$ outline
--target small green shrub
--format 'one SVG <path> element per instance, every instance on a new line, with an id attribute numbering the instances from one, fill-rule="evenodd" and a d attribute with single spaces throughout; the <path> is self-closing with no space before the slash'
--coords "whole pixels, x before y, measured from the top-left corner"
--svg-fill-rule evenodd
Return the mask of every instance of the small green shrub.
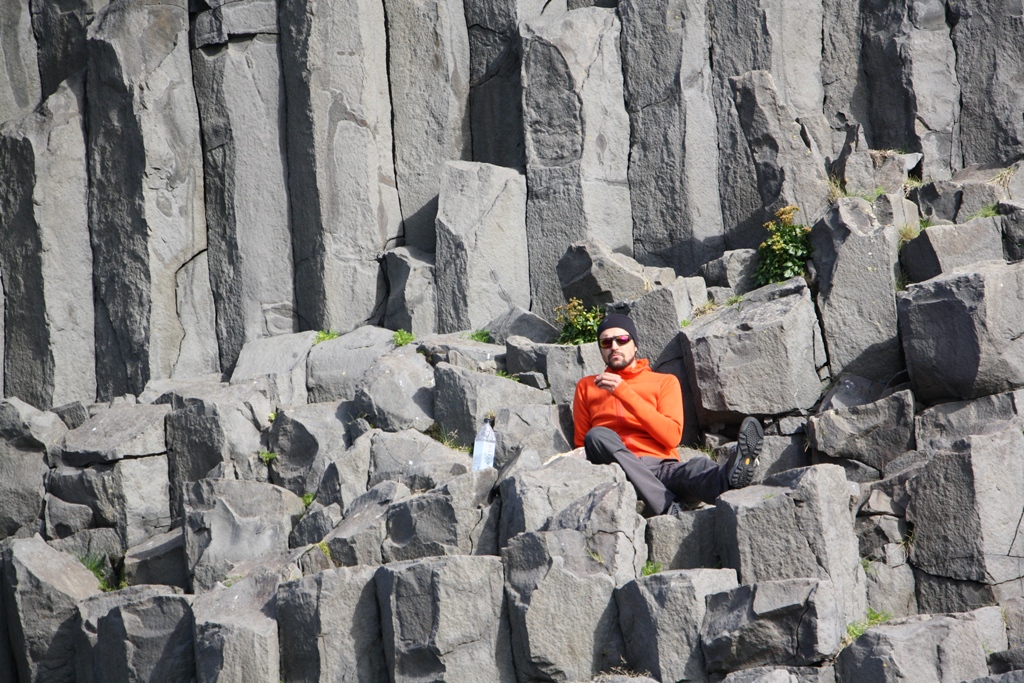
<path id="1" fill-rule="evenodd" d="M 810 228 L 794 223 L 793 216 L 800 209 L 791 205 L 778 210 L 775 215 L 777 220 L 768 222 L 764 226 L 771 236 L 760 245 L 758 250 L 759 258 L 756 274 L 758 286 L 784 281 L 796 276 L 805 274 L 805 263 L 811 256 L 812 250 L 809 239 Z"/>
<path id="2" fill-rule="evenodd" d="M 258 457 L 263 461 L 265 465 L 269 465 L 277 456 L 277 454 L 271 451 L 266 450 L 262 450 L 258 452 Z"/>
<path id="3" fill-rule="evenodd" d="M 500 370 L 495 373 L 496 376 L 511 380 L 519 383 L 520 379 L 515 376 L 510 374 L 505 370 Z"/>
<path id="4" fill-rule="evenodd" d="M 306 493 L 301 496 L 301 499 L 305 507 L 308 509 L 315 498 L 315 493 Z"/>
<path id="5" fill-rule="evenodd" d="M 662 564 L 648 560 L 642 569 L 642 576 L 644 577 L 652 575 L 658 573 L 662 571 Z"/>
<path id="6" fill-rule="evenodd" d="M 572 297 L 567 304 L 554 308 L 556 323 L 562 326 L 561 333 L 556 343 L 578 345 L 597 341 L 597 329 L 604 317 L 604 311 L 596 306 L 587 310 L 580 299 Z"/>
<path id="7" fill-rule="evenodd" d="M 680 324 L 680 328 L 685 328 L 689 326 L 692 322 L 688 317 L 687 319 L 683 319 Z"/>
<path id="8" fill-rule="evenodd" d="M 741 295 L 733 295 L 728 298 L 726 302 L 728 306 L 736 305 L 743 301 L 744 297 Z"/>
<path id="9" fill-rule="evenodd" d="M 489 331 L 484 329 L 480 329 L 473 332 L 468 336 L 472 340 L 483 343 L 492 343 L 492 339 Z"/>
<path id="10" fill-rule="evenodd" d="M 314 342 L 314 345 L 318 344 L 322 342 L 338 338 L 341 334 L 339 332 L 328 330 L 321 330 L 317 332 Z"/>
<path id="11" fill-rule="evenodd" d="M 844 647 L 859 638 L 867 629 L 886 623 L 892 619 L 892 614 L 887 612 L 879 612 L 868 606 L 866 620 L 851 623 L 847 625 L 847 635 L 843 642 Z"/>
<path id="12" fill-rule="evenodd" d="M 277 416 L 277 411 L 272 411 L 272 412 L 268 414 L 268 422 L 272 423 L 276 420 Z"/>
<path id="13" fill-rule="evenodd" d="M 324 540 L 316 544 L 317 546 L 329 561 L 330 559 L 333 563 L 333 559 L 328 545 Z"/>
<path id="14" fill-rule="evenodd" d="M 404 346 L 412 342 L 415 338 L 413 334 L 403 329 L 398 329 L 392 336 L 392 342 L 398 347 Z"/>
<path id="15" fill-rule="evenodd" d="M 998 216 L 998 205 L 994 203 L 992 204 L 986 205 L 970 216 L 964 222 L 979 218 L 986 218 Z"/>
<path id="16" fill-rule="evenodd" d="M 922 216 L 919 220 L 919 228 L 922 230 L 926 229 L 932 226 L 933 222 L 930 216 Z"/>

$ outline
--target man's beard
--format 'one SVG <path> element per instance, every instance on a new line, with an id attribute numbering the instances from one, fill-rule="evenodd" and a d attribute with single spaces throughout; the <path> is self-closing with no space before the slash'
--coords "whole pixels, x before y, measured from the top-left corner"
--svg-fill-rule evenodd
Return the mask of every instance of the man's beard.
<path id="1" fill-rule="evenodd" d="M 608 367 L 614 370 L 621 370 L 630 366 L 635 359 L 635 352 L 633 355 L 628 357 L 621 353 L 618 358 L 614 358 L 613 354 L 609 354 L 609 358 L 606 363 Z"/>

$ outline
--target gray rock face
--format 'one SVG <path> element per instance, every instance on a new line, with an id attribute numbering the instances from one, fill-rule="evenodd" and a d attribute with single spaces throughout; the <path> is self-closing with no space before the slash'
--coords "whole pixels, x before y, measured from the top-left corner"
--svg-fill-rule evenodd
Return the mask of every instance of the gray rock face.
<path id="1" fill-rule="evenodd" d="M 724 250 L 722 218 L 718 186 L 717 118 L 714 107 L 706 4 L 698 2 L 680 2 L 668 13 L 661 4 L 647 0 L 625 0 L 618 5 L 622 23 L 621 45 L 626 105 L 632 127 L 628 176 L 634 224 L 634 249 L 637 260 L 647 265 L 671 267 L 686 276 Z"/>
<path id="2" fill-rule="evenodd" d="M 59 87 L 35 113 L 0 127 L 0 237 L 8 247 L 0 251 L 0 267 L 5 275 L 6 321 L 4 386 L 8 395 L 17 396 L 43 409 L 75 400 L 92 401 L 96 394 L 94 324 L 92 296 L 92 258 L 88 228 L 82 78 L 77 78 Z"/>
<path id="3" fill-rule="evenodd" d="M 316 492 L 329 462 L 343 457 L 348 445 L 345 420 L 349 417 L 342 403 L 320 403 L 278 412 L 269 436 L 269 447 L 276 456 L 270 463 L 270 479 L 272 483 L 287 489 L 300 496 Z"/>
<path id="4" fill-rule="evenodd" d="M 1024 68 L 1019 54 L 1005 48 L 1020 39 L 1021 27 L 1014 22 L 1000 21 L 1000 4 L 987 1 L 954 9 L 955 23 L 950 35 L 956 54 L 956 73 L 960 82 L 960 132 L 963 145 L 964 163 L 984 163 L 1001 161 L 1020 153 L 1024 130 L 1022 123 L 1014 114 L 1020 107 L 1021 92 L 1015 86 Z"/>
<path id="5" fill-rule="evenodd" d="M 646 539 L 649 550 L 648 561 L 656 565 L 661 565 L 663 570 L 693 569 L 720 566 L 715 534 L 717 511 L 713 508 L 682 511 L 677 515 L 657 515 L 647 520 Z"/>
<path id="6" fill-rule="evenodd" d="M 192 39 L 194 47 L 200 48 L 212 45 L 221 45 L 227 43 L 230 38 L 236 36 L 251 36 L 255 34 L 274 35 L 278 33 L 276 3 L 272 0 L 247 0 L 228 2 L 213 0 L 207 3 L 212 9 L 199 12 L 193 19 L 192 30 Z"/>
<path id="7" fill-rule="evenodd" d="M 724 252 L 721 256 L 706 262 L 700 267 L 700 274 L 709 286 L 728 287 L 738 294 L 742 294 L 755 288 L 758 257 L 756 249 L 738 249 Z"/>
<path id="8" fill-rule="evenodd" d="M 188 586 L 188 577 L 184 551 L 184 531 L 180 527 L 171 531 L 153 536 L 138 546 L 127 549 L 124 559 L 124 579 L 129 585 L 156 584 L 175 586 L 185 590 Z"/>
<path id="9" fill-rule="evenodd" d="M 836 671 L 841 680 L 858 683 L 879 680 L 883 677 L 895 676 L 904 681 L 935 681 L 970 680 L 987 675 L 988 671 L 981 642 L 974 624 L 946 616 L 926 616 L 902 624 L 877 626 L 868 630 L 842 652 L 836 661 Z"/>
<path id="10" fill-rule="evenodd" d="M 209 248 L 210 281 L 217 306 L 216 323 L 220 370 L 231 371 L 244 343 L 256 338 L 297 331 L 284 136 L 284 104 L 277 36 L 266 35 L 266 26 L 233 27 L 222 20 L 221 28 L 228 28 L 217 46 L 192 50 L 193 71 L 204 141 L 204 176 Z M 273 2 L 234 2 L 203 15 L 230 12 L 232 8 L 270 7 L 276 30 L 276 9 Z M 246 28 L 246 38 L 227 41 L 229 34 Z"/>
<path id="11" fill-rule="evenodd" d="M 78 627 L 78 602 L 100 592 L 96 577 L 75 558 L 50 548 L 40 537 L 12 541 L 4 553 L 4 596 L 11 647 L 18 669 L 18 679 L 26 681 L 48 680 L 75 681 L 74 648 Z"/>
<path id="12" fill-rule="evenodd" d="M 414 430 L 406 430 L 394 434 L 376 431 L 367 437 L 371 445 L 371 454 L 368 484 L 371 488 L 384 481 L 400 482 L 414 491 L 427 491 L 469 471 L 471 459 L 467 453 L 456 451 Z"/>
<path id="13" fill-rule="evenodd" d="M 921 282 L 957 268 L 985 261 L 1002 261 L 1003 254 L 1001 220 L 997 218 L 979 218 L 960 225 L 937 225 L 921 231 L 920 235 L 906 243 L 900 252 L 900 261 L 911 282 Z"/>
<path id="14" fill-rule="evenodd" d="M 858 543 L 849 512 L 849 490 L 843 470 L 833 465 L 820 465 L 781 474 L 772 479 L 769 486 L 754 486 L 727 492 L 718 499 L 717 541 L 723 566 L 735 568 L 743 584 L 801 577 L 829 580 L 835 587 L 836 608 L 843 624 L 861 619 L 865 611 L 864 574 L 858 550 Z"/>
<path id="15" fill-rule="evenodd" d="M 694 308 L 690 295 L 687 278 L 677 278 L 662 287 L 658 287 L 632 300 L 615 304 L 607 309 L 609 313 L 625 313 L 632 318 L 638 330 L 642 330 L 637 339 L 638 355 L 652 360 L 661 358 L 665 352 L 674 353 L 678 347 L 675 343 L 682 321 L 689 319 Z"/>
<path id="16" fill-rule="evenodd" d="M 0 71 L 0 122 L 11 120 L 28 113 L 38 104 L 41 96 L 40 74 L 36 56 L 37 46 L 33 31 L 28 3 L 7 3 L 0 13 L 0 36 L 4 45 Z"/>
<path id="17" fill-rule="evenodd" d="M 553 401 L 559 404 L 572 403 L 577 382 L 584 376 L 601 372 L 605 366 L 596 342 L 579 345 L 535 344 L 522 337 L 511 337 L 506 342 L 506 369 L 511 374 L 535 371 L 541 372 L 546 378 Z"/>
<path id="18" fill-rule="evenodd" d="M 471 445 L 478 429 L 487 415 L 502 408 L 529 405 L 550 405 L 551 398 L 549 393 L 519 383 L 512 380 L 470 370 L 445 363 L 439 363 L 435 368 L 435 417 L 440 427 L 458 443 L 465 446 Z"/>
<path id="19" fill-rule="evenodd" d="M 386 535 L 386 526 L 389 503 L 411 495 L 409 488 L 399 482 L 387 481 L 377 485 L 352 503 L 346 511 L 346 517 L 324 539 L 332 562 L 337 566 L 382 565 L 381 545 Z"/>
<path id="20" fill-rule="evenodd" d="M 523 103 L 527 167 L 527 235 L 530 257 L 532 312 L 553 320 L 553 309 L 563 302 L 554 270 L 558 260 L 571 243 L 595 237 L 613 250 L 630 255 L 632 251 L 632 222 L 627 181 L 629 142 L 629 123 L 622 99 L 622 78 L 619 54 L 619 22 L 614 13 L 604 8 L 586 8 L 557 17 L 539 18 L 523 24 Z"/>
<path id="21" fill-rule="evenodd" d="M 1024 473 L 1012 464 L 1019 449 L 1024 448 L 1024 439 L 1019 428 L 1014 426 L 992 435 L 968 437 L 969 449 L 958 453 L 938 453 L 928 466 L 908 484 L 911 496 L 906 518 L 914 524 L 914 542 L 910 557 L 914 565 L 929 573 L 956 579 L 998 584 L 1024 576 L 1024 565 L 1020 561 L 1018 530 L 1024 510 Z M 958 549 L 954 554 L 949 551 L 951 546 Z M 949 501 L 958 501 L 954 507 Z"/>
<path id="22" fill-rule="evenodd" d="M 884 470 L 893 459 L 914 448 L 914 401 L 912 392 L 904 390 L 870 404 L 826 411 L 808 419 L 808 432 L 811 443 L 820 452 L 832 457 L 853 458 L 879 470 Z"/>
<path id="23" fill-rule="evenodd" d="M 44 480 L 49 470 L 46 458 L 46 445 L 33 436 L 28 421 L 34 418 L 38 420 L 45 415 L 16 399 L 0 401 L 0 538 L 7 538 L 23 526 L 33 531 L 39 530 L 37 520 L 41 512 L 45 493 Z M 37 431 L 38 437 L 43 435 Z"/>
<path id="24" fill-rule="evenodd" d="M 494 312 L 511 306 L 528 307 L 530 302 L 529 263 L 526 238 L 526 180 L 518 171 L 485 164 L 465 162 L 448 162 L 443 168 L 436 220 L 437 255 L 435 268 L 438 305 L 437 331 L 441 333 L 481 329 L 493 318 Z"/>
<path id="25" fill-rule="evenodd" d="M 330 329 L 347 332 L 374 318 L 385 289 L 376 258 L 388 242 L 399 236 L 401 220 L 393 161 L 392 112 L 388 94 L 387 55 L 383 2 L 369 0 L 345 7 L 302 0 L 289 0 L 280 6 L 281 60 L 287 105 L 289 199 L 291 203 L 296 285 L 295 295 L 300 329 Z"/>
<path id="26" fill-rule="evenodd" d="M 545 458 L 572 450 L 573 433 L 572 429 L 571 410 L 564 406 L 525 405 L 512 408 L 498 409 L 493 426 L 497 440 L 495 452 L 495 467 L 500 468 L 527 450 L 535 451 L 539 457 Z"/>
<path id="27" fill-rule="evenodd" d="M 870 94 L 867 137 L 874 149 L 902 149 L 923 153 L 923 175 L 938 179 L 947 178 L 962 165 L 961 135 L 959 122 L 961 89 L 959 80 L 960 60 L 950 34 L 943 3 L 937 1 L 888 3 L 872 0 L 862 6 L 862 64 Z"/>
<path id="28" fill-rule="evenodd" d="M 828 349 L 831 375 L 836 377 L 845 372 L 885 382 L 902 369 L 895 301 L 898 236 L 896 229 L 879 226 L 872 215 L 870 205 L 860 198 L 843 198 L 814 225 L 810 234 L 814 264 L 820 281 L 817 304 Z"/>
<path id="29" fill-rule="evenodd" d="M 484 680 L 510 683 L 516 679 L 509 642 L 509 629 L 503 592 L 503 566 L 498 557 L 462 557 L 433 558 L 386 565 L 377 572 L 377 591 L 381 612 L 384 651 L 390 679 L 396 681 L 419 681 L 430 675 L 443 675 L 447 681 L 475 681 Z"/>
<path id="30" fill-rule="evenodd" d="M 206 248 L 201 149 L 194 88 L 177 87 L 192 80 L 188 43 L 188 14 L 185 0 L 159 3 L 112 3 L 99 13 L 90 28 L 88 42 L 88 121 L 89 206 L 96 293 L 97 394 L 102 398 L 141 392 L 149 379 L 170 377 L 179 357 L 179 346 L 192 322 L 179 316 L 176 275 L 181 268 Z M 212 327 L 202 334 L 215 344 Z M 196 295 L 209 297 L 209 283 Z"/>
<path id="31" fill-rule="evenodd" d="M 1018 423 L 1021 419 L 1020 414 L 1024 406 L 1024 395 L 1017 391 L 1008 393 L 985 396 L 972 400 L 943 403 L 924 410 L 915 419 L 915 429 L 917 442 L 919 449 L 940 450 L 953 450 L 956 442 L 967 436 L 1002 431 L 1011 423 Z"/>
<path id="32" fill-rule="evenodd" d="M 393 111 L 395 167 L 402 212 L 405 244 L 427 252 L 435 252 L 435 220 L 440 182 L 445 161 L 471 158 L 469 103 L 469 44 L 464 7 L 462 0 L 418 0 L 415 4 L 385 0 L 387 21 L 388 79 L 390 83 Z"/>
<path id="33" fill-rule="evenodd" d="M 281 676 L 287 681 L 346 680 L 346 676 L 354 676 L 356 680 L 384 680 L 387 676 L 381 636 L 380 614 L 377 602 L 375 576 L 377 567 L 362 566 L 358 567 L 332 569 L 282 584 L 277 592 L 277 617 L 280 628 Z M 316 639 L 307 636 L 311 633 L 317 633 Z"/>
<path id="34" fill-rule="evenodd" d="M 357 387 L 372 364 L 381 356 L 394 349 L 393 332 L 379 327 L 363 326 L 335 339 L 326 340 L 315 345 L 308 355 L 306 382 L 308 399 L 311 403 L 344 400 L 352 400 L 355 396 Z"/>
<path id="35" fill-rule="evenodd" d="M 556 341 L 560 330 L 543 318 L 518 307 L 512 307 L 505 313 L 490 321 L 485 327 L 489 333 L 493 343 L 502 345 L 513 336 L 520 336 L 537 343 L 548 343 Z"/>
<path id="36" fill-rule="evenodd" d="M 799 114 L 786 104 L 786 95 L 794 96 L 796 89 L 792 83 L 787 94 L 784 88 L 777 88 L 771 71 L 750 71 L 729 81 L 734 94 L 736 111 L 741 129 L 749 147 L 761 200 L 766 214 L 772 214 L 787 205 L 797 205 L 808 219 L 816 218 L 826 209 L 827 179 L 824 169 L 824 161 L 818 149 L 814 136 L 807 133 L 807 125 L 798 119 Z M 808 40 L 812 47 L 816 41 Z"/>
<path id="37" fill-rule="evenodd" d="M 728 306 L 696 319 L 681 331 L 686 363 L 694 396 L 704 423 L 706 414 L 724 415 L 736 421 L 744 414 L 781 413 L 812 406 L 822 392 L 817 370 L 823 363 L 823 349 L 817 334 L 817 320 L 807 287 L 801 278 L 763 288 L 736 305 Z"/>
<path id="38" fill-rule="evenodd" d="M 242 683 L 263 678 L 280 678 L 280 652 L 276 611 L 278 585 L 281 580 L 280 573 L 272 570 L 256 571 L 228 587 L 211 591 L 196 597 L 191 605 L 194 615 L 196 683 Z"/>
<path id="39" fill-rule="evenodd" d="M 231 377 L 231 385 L 266 378 L 271 390 L 269 398 L 278 405 L 299 405 L 307 403 L 306 374 L 306 364 L 309 353 L 315 343 L 316 333 L 310 331 L 299 333 L 260 338 L 249 342 L 243 347 Z"/>
<path id="40" fill-rule="evenodd" d="M 787 579 L 745 585 L 709 596 L 706 607 L 707 611 L 701 630 L 702 645 L 708 672 L 719 672 L 770 664 L 784 664 L 800 666 L 815 665 L 833 656 L 839 651 L 845 623 L 836 605 L 835 589 L 829 580 Z"/>
<path id="41" fill-rule="evenodd" d="M 435 372 L 421 355 L 410 345 L 390 354 L 380 357 L 369 367 L 357 389 L 352 405 L 353 415 L 365 414 L 368 421 L 374 426 L 389 431 L 399 431 L 412 428 L 424 431 L 435 422 Z"/>
<path id="42" fill-rule="evenodd" d="M 883 559 L 869 562 L 866 571 L 866 591 L 868 604 L 878 612 L 890 614 L 897 618 L 918 614 L 915 574 L 906 560 L 906 555 L 902 546 L 895 544 L 887 544 L 882 549 Z"/>
<path id="43" fill-rule="evenodd" d="M 226 579 L 236 564 L 277 551 L 287 550 L 289 533 L 306 508 L 299 497 L 280 487 L 253 481 L 208 479 L 186 486 L 183 509 L 185 534 L 185 551 L 191 586 L 197 592 L 208 590 L 216 583 Z"/>
<path id="44" fill-rule="evenodd" d="M 182 321 L 183 337 L 180 343 L 178 357 L 172 369 L 172 377 L 190 377 L 219 372 L 218 347 L 214 333 L 216 320 L 215 302 L 211 291 L 208 252 L 204 251 L 184 265 L 175 275 L 177 310 Z"/>
<path id="45" fill-rule="evenodd" d="M 690 570 L 661 572 L 629 582 L 616 591 L 616 598 L 625 645 L 626 658 L 632 668 L 648 671 L 659 680 L 707 681 L 703 652 L 700 646 L 700 630 L 705 614 L 705 597 L 737 587 L 735 571 L 727 569 L 696 569 Z"/>
<path id="46" fill-rule="evenodd" d="M 412 247 L 398 247 L 384 253 L 383 264 L 390 292 L 382 324 L 390 329 L 405 330 L 419 337 L 435 333 L 437 321 L 437 302 L 434 255 Z"/>
<path id="47" fill-rule="evenodd" d="M 653 288 L 655 284 L 666 284 L 675 278 L 674 272 L 663 269 L 645 268 L 627 255 L 615 252 L 605 243 L 597 239 L 587 239 L 570 245 L 558 260 L 556 270 L 565 299 L 578 298 L 588 308 L 639 297 Z"/>
<path id="48" fill-rule="evenodd" d="M 334 503 L 338 504 L 342 512 L 357 498 L 366 492 L 371 453 L 371 437 L 364 437 L 356 441 L 349 449 L 342 454 L 336 455 L 334 461 L 327 465 L 316 494 L 316 500 L 325 507 Z"/>
<path id="49" fill-rule="evenodd" d="M 195 675 L 195 656 L 193 650 L 193 632 L 192 597 L 171 588 L 147 586 L 135 586 L 107 594 L 100 594 L 82 600 L 78 608 L 81 618 L 75 649 L 75 674 L 81 683 L 98 683 L 114 676 L 136 676 L 141 680 L 187 680 Z"/>
<path id="50" fill-rule="evenodd" d="M 915 395 L 926 403 L 945 399 L 968 399 L 1012 390 L 1024 385 L 1024 362 L 1020 359 L 1024 349 L 1024 312 L 1022 308 L 1024 281 L 1024 265 L 985 264 L 977 266 L 973 270 L 950 273 L 910 287 L 897 304 L 900 334 Z"/>
<path id="51" fill-rule="evenodd" d="M 167 451 L 164 427 L 165 418 L 171 408 L 166 405 L 120 405 L 105 411 L 92 418 L 77 429 L 69 431 L 64 437 L 60 446 L 59 459 L 65 466 L 82 467 L 94 464 L 115 462 L 123 459 L 161 454 Z"/>
<path id="52" fill-rule="evenodd" d="M 512 539 L 502 555 L 505 568 L 506 596 L 517 673 L 521 680 L 587 680 L 619 660 L 624 651 L 617 607 L 614 598 L 614 582 L 600 562 L 585 551 L 586 541 L 580 532 L 563 530 L 555 532 L 525 533 Z"/>

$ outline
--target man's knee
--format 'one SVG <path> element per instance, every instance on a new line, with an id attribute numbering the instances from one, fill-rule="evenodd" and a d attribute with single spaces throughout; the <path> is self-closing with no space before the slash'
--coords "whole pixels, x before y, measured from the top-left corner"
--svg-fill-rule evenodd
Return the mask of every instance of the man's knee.
<path id="1" fill-rule="evenodd" d="M 593 462 L 604 463 L 611 462 L 611 452 L 613 451 L 617 441 L 621 444 L 621 440 L 614 431 L 605 427 L 593 427 L 585 434 L 584 445 L 585 451 L 587 458 Z"/>

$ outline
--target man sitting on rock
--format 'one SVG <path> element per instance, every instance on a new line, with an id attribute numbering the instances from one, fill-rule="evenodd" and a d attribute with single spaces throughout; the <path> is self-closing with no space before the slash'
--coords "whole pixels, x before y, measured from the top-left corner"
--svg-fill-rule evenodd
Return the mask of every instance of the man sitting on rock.
<path id="1" fill-rule="evenodd" d="M 576 447 L 583 443 L 588 460 L 598 464 L 616 463 L 622 468 L 649 512 L 655 514 L 672 513 L 699 500 L 711 504 L 723 491 L 748 486 L 753 478 L 763 440 L 763 431 L 757 419 L 746 417 L 740 427 L 736 449 L 726 464 L 720 466 L 704 456 L 680 462 L 677 448 L 681 439 L 684 421 L 681 388 L 676 376 L 651 371 L 648 360 L 637 358 L 636 331 L 633 321 L 626 315 L 612 314 L 605 317 L 598 329 L 598 343 L 606 368 L 603 373 L 585 377 L 577 383 L 573 406 Z"/>

